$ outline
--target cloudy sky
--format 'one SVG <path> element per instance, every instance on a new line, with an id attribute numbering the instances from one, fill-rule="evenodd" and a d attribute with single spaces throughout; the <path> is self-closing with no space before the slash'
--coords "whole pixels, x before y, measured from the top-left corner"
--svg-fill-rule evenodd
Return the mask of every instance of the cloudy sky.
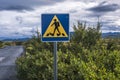
<path id="1" fill-rule="evenodd" d="M 120 32 L 120 0 L 0 0 L 0 38 L 3 37 L 25 37 L 30 36 L 35 33 L 37 26 L 41 32 L 41 14 L 46 13 L 69 13 L 70 15 L 70 31 L 73 31 L 72 26 L 78 21 L 85 21 L 87 22 L 89 26 L 95 26 L 99 16 L 99 19 L 102 25 L 102 27 L 101 31 L 104 32 Z"/>

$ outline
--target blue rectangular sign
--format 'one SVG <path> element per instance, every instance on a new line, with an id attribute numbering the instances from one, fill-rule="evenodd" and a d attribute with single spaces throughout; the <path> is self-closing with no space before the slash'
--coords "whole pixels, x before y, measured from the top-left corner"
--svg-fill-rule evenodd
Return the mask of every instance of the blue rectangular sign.
<path id="1" fill-rule="evenodd" d="M 41 33 L 42 31 L 42 41 L 45 42 L 56 42 L 56 41 L 60 42 L 65 41 L 69 41 L 69 14 L 42 14 L 41 18 L 42 24 L 41 23 L 42 26 L 41 31 L 42 29 Z"/>

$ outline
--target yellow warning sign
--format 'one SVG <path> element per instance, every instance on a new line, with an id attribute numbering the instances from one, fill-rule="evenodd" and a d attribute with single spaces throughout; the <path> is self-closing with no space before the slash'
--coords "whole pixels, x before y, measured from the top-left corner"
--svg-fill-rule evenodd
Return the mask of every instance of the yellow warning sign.
<path id="1" fill-rule="evenodd" d="M 65 31 L 62 25 L 56 15 L 55 15 L 50 23 L 43 36 L 44 37 L 68 37 L 68 36 Z"/>

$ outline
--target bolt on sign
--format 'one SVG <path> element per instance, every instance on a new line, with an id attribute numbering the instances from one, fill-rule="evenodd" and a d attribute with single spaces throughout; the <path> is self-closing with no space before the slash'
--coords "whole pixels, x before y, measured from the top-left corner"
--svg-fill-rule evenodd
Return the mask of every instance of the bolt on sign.
<path id="1" fill-rule="evenodd" d="M 69 14 L 42 14 L 42 18 L 41 16 L 42 22 L 42 26 L 41 31 L 42 29 L 41 33 L 42 31 L 42 41 L 45 42 L 55 42 L 56 41 L 60 42 L 63 41 L 61 42 L 65 41 L 69 41 Z"/>

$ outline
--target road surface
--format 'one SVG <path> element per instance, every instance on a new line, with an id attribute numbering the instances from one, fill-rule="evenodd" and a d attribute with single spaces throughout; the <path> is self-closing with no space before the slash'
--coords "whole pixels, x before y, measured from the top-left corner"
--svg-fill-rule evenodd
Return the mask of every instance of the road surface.
<path id="1" fill-rule="evenodd" d="M 16 75 L 16 66 L 15 68 L 16 64 L 15 66 L 15 61 L 17 58 L 17 57 L 21 56 L 24 51 L 24 48 L 21 46 L 7 46 L 7 47 L 0 49 L 0 80 L 17 80 Z"/>

